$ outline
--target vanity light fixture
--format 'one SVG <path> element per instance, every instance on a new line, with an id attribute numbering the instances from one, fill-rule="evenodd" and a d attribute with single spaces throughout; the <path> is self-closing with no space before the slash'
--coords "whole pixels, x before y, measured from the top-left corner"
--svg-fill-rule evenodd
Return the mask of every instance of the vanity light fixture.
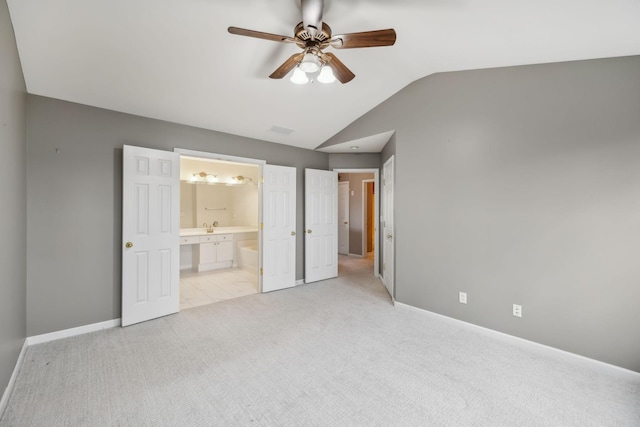
<path id="1" fill-rule="evenodd" d="M 237 175 L 239 176 L 234 176 L 230 177 L 227 181 L 227 185 L 247 185 L 253 182 L 252 178 L 241 176 L 243 175 Z"/>
<path id="2" fill-rule="evenodd" d="M 237 183 L 242 184 L 248 184 L 253 181 L 252 180 L 251 178 L 245 177 L 241 175 L 237 175 L 239 176 L 233 178 Z"/>
<path id="3" fill-rule="evenodd" d="M 189 182 L 193 183 L 200 182 L 214 183 L 218 181 L 217 179 L 217 175 L 209 174 L 205 172 L 201 172 L 199 173 L 193 173 L 191 177 L 189 178 Z"/>

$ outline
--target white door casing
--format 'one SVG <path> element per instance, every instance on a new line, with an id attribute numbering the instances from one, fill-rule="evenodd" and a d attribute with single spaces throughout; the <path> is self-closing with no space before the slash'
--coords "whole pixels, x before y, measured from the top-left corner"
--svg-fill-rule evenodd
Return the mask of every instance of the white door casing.
<path id="1" fill-rule="evenodd" d="M 175 153 L 124 145 L 123 150 L 123 199 L 122 306 L 122 327 L 178 312 L 179 308 L 179 275 L 180 261 L 179 238 L 179 180 L 180 156 Z"/>
<path id="2" fill-rule="evenodd" d="M 394 251 L 395 247 L 394 242 L 394 217 L 393 213 L 394 207 L 394 156 L 392 156 L 383 164 L 382 207 L 382 212 L 381 219 L 383 223 L 383 282 L 393 300 L 395 298 L 394 289 L 394 274 L 395 258 Z"/>
<path id="3" fill-rule="evenodd" d="M 337 199 L 338 195 L 337 172 L 311 169 L 305 169 L 305 283 L 313 282 L 338 277 L 338 254 Z"/>
<path id="4" fill-rule="evenodd" d="M 338 173 L 352 173 L 356 174 L 369 173 L 373 174 L 374 189 L 381 188 L 379 184 L 380 182 L 380 170 L 376 168 L 337 168 L 333 170 Z M 373 207 L 374 209 L 374 240 L 376 243 L 380 241 L 379 234 L 381 230 L 380 225 L 381 206 L 379 205 L 380 196 L 374 198 L 375 202 Z M 380 272 L 380 268 L 382 244 L 374 245 L 374 277 L 381 277 Z M 376 194 L 381 194 L 381 190 L 376 190 Z M 363 242 L 365 241 L 363 237 Z"/>
<path id="5" fill-rule="evenodd" d="M 282 166 L 264 165 L 263 172 L 264 179 L 263 188 L 263 267 L 262 292 L 268 292 L 295 286 L 296 248 L 296 168 Z"/>
<path id="6" fill-rule="evenodd" d="M 350 247 L 349 235 L 350 231 L 349 219 L 350 205 L 349 206 L 350 198 L 349 181 L 338 182 L 338 253 L 341 254 L 348 255 Z"/>

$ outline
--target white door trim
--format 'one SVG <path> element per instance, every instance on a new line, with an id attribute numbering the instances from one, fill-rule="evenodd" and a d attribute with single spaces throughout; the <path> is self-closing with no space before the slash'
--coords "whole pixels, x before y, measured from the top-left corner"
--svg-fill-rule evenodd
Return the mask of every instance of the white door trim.
<path id="1" fill-rule="evenodd" d="M 227 161 L 241 163 L 254 164 L 259 166 L 258 176 L 263 177 L 264 175 L 264 165 L 267 163 L 266 160 L 258 159 L 227 155 L 209 152 L 178 148 L 174 148 L 174 152 L 178 153 L 182 156 Z M 263 223 L 263 186 L 262 182 L 258 182 L 258 222 L 259 224 Z M 260 229 L 258 233 L 258 263 L 259 261 L 258 271 L 263 268 L 263 234 Z M 262 294 L 262 275 L 258 274 L 258 291 Z"/>
<path id="2" fill-rule="evenodd" d="M 380 244 L 379 239 L 380 211 L 379 209 L 380 197 L 377 197 L 374 204 L 374 240 L 376 244 L 374 246 L 374 277 L 380 277 L 379 258 L 379 248 Z M 380 168 L 334 168 L 333 171 L 340 173 L 374 173 L 374 188 L 380 189 L 380 178 L 379 180 Z"/>

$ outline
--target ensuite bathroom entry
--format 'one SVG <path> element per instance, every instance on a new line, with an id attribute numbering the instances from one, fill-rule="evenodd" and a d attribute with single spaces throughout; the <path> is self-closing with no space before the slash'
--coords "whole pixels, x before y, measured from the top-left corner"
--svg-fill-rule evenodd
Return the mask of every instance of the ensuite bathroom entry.
<path id="1" fill-rule="evenodd" d="M 259 264 L 258 239 L 259 204 L 258 182 L 260 173 L 258 165 L 218 160 L 181 156 L 180 165 L 180 306 L 181 310 L 252 294 L 259 293 L 258 268 Z"/>

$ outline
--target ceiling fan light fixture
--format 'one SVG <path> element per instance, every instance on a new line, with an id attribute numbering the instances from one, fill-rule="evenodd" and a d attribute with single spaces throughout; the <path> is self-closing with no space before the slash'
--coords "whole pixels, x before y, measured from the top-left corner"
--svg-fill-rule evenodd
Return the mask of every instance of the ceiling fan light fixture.
<path id="1" fill-rule="evenodd" d="M 334 82 L 337 80 L 336 79 L 331 68 L 331 67 L 324 65 L 326 66 L 323 66 L 320 73 L 317 78 L 318 81 L 325 84 L 329 84 Z"/>
<path id="2" fill-rule="evenodd" d="M 307 52 L 304 56 L 300 64 L 299 65 L 299 69 L 306 73 L 314 73 L 320 70 L 321 65 L 317 57 L 314 53 Z"/>
<path id="3" fill-rule="evenodd" d="M 292 83 L 301 85 L 309 82 L 309 80 L 305 72 L 298 67 L 297 66 L 294 70 L 293 74 L 290 79 Z"/>

